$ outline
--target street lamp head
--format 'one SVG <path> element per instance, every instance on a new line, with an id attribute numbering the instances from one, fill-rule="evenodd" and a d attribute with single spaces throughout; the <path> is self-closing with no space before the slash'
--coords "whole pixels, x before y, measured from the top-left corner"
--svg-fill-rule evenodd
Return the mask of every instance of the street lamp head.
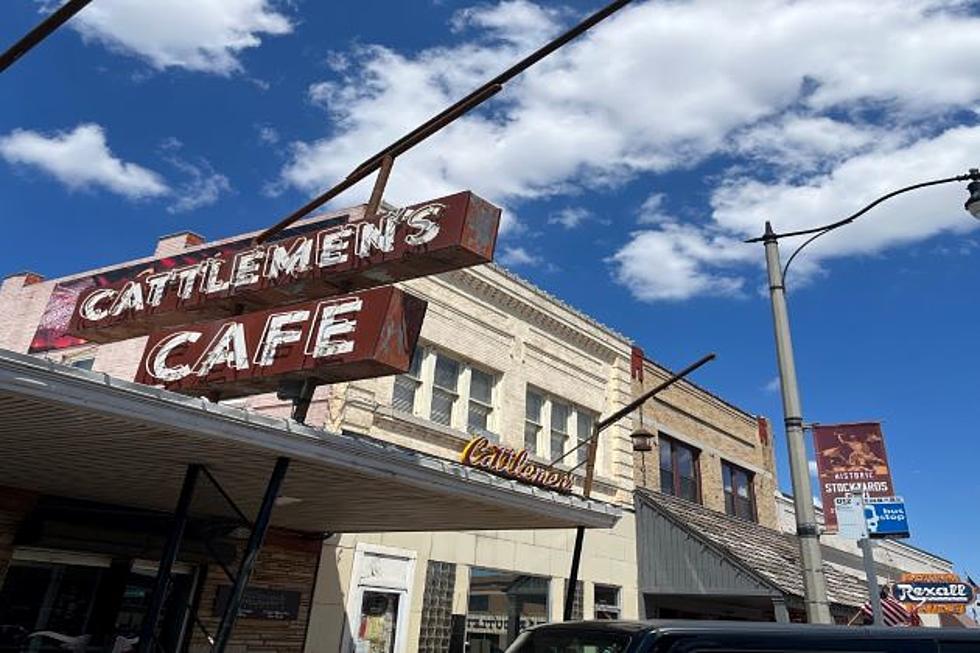
<path id="1" fill-rule="evenodd" d="M 652 451 L 654 442 L 656 435 L 652 432 L 641 426 L 630 435 L 632 442 L 634 452 L 647 452 Z"/>
<path id="2" fill-rule="evenodd" d="M 976 169 L 971 169 L 970 173 L 973 180 L 967 187 L 967 191 L 971 194 L 965 204 L 965 209 L 976 219 L 980 220 L 980 170 Z"/>

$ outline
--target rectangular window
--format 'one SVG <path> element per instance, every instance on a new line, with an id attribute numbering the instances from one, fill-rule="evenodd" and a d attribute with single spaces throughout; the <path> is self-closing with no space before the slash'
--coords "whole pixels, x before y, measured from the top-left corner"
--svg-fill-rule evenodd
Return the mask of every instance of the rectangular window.
<path id="1" fill-rule="evenodd" d="M 458 395 L 458 382 L 460 370 L 460 364 L 456 361 L 441 354 L 437 354 L 436 358 L 433 385 L 430 419 L 438 423 L 448 426 L 452 426 L 453 411 Z"/>
<path id="2" fill-rule="evenodd" d="M 580 465 L 585 463 L 588 457 L 589 447 L 585 442 L 591 437 L 593 427 L 594 419 L 593 415 L 580 408 L 576 410 L 577 418 L 577 427 L 576 434 L 577 444 L 581 445 L 576 451 L 576 464 Z"/>
<path id="3" fill-rule="evenodd" d="M 568 437 L 568 422 L 570 411 L 569 405 L 552 400 L 551 409 L 550 460 L 555 460 L 563 455 Z"/>
<path id="4" fill-rule="evenodd" d="M 679 497 L 694 502 L 700 502 L 700 491 L 698 461 L 698 450 L 666 436 L 660 435 L 660 460 L 661 492 Z"/>
<path id="5" fill-rule="evenodd" d="M 493 410 L 493 392 L 495 379 L 493 375 L 471 367 L 470 374 L 470 384 L 468 418 L 468 427 L 470 432 L 482 435 L 496 441 L 498 436 L 492 432 L 491 421 Z"/>
<path id="6" fill-rule="evenodd" d="M 542 429 L 542 414 L 544 403 L 544 399 L 542 395 L 528 388 L 526 393 L 524 436 L 524 447 L 531 455 L 537 455 L 538 441 L 539 435 Z"/>
<path id="7" fill-rule="evenodd" d="M 421 384 L 421 365 L 422 351 L 421 347 L 416 347 L 412 357 L 409 371 L 396 377 L 395 381 L 392 404 L 395 409 L 407 412 L 414 412 L 416 395 Z"/>
<path id="8" fill-rule="evenodd" d="M 471 567 L 470 584 L 465 627 L 466 650 L 473 652 L 505 651 L 522 630 L 548 622 L 549 587 L 550 578 L 522 574 L 510 571 L 478 567 Z"/>
<path id="9" fill-rule="evenodd" d="M 615 620 L 620 619 L 621 613 L 619 602 L 620 588 L 616 586 L 595 584 L 594 587 L 594 601 L 595 619 L 600 620 Z"/>
<path id="10" fill-rule="evenodd" d="M 752 521 L 757 521 L 753 484 L 753 473 L 722 460 L 723 484 L 726 514 Z"/>

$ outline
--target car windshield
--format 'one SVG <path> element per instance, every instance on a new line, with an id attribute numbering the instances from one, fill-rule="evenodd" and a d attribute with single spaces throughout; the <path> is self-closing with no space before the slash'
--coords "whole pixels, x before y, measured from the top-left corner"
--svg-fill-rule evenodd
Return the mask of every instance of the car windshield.
<path id="1" fill-rule="evenodd" d="M 631 639 L 627 634 L 593 631 L 577 631 L 561 629 L 562 630 L 534 630 L 525 632 L 518 637 L 511 647 L 507 649 L 507 653 L 622 653 L 627 650 Z"/>

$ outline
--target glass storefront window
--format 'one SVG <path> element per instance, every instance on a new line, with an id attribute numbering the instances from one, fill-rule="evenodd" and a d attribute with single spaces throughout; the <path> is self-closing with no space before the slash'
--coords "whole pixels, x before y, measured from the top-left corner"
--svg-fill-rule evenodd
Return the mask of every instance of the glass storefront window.
<path id="1" fill-rule="evenodd" d="M 616 586 L 595 584 L 594 587 L 594 603 L 595 619 L 600 620 L 612 620 L 619 619 L 621 614 L 619 603 L 620 588 Z"/>
<path id="2" fill-rule="evenodd" d="M 117 637 L 132 638 L 138 635 L 155 580 L 155 570 L 138 569 L 130 563 L 98 565 L 14 560 L 8 568 L 0 595 L 0 653 L 17 652 L 43 653 L 65 650 L 68 638 L 93 651 L 110 650 Z M 186 603 L 191 597 L 194 574 L 176 573 L 173 578 L 160 621 L 159 644 L 167 651 L 179 649 L 186 625 Z"/>
<path id="3" fill-rule="evenodd" d="M 471 571 L 468 607 L 466 619 L 466 640 L 468 653 L 501 653 L 513 642 L 522 630 L 548 621 L 548 602 L 549 578 L 474 566 Z"/>

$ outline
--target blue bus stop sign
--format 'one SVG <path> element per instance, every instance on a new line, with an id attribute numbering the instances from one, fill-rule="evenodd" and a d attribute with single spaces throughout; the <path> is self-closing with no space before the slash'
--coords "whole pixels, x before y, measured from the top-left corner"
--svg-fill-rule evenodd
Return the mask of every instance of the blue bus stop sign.
<path id="1" fill-rule="evenodd" d="M 873 539 L 878 538 L 906 538 L 910 536 L 904 500 L 900 497 L 875 497 L 865 499 L 864 511 L 868 527 L 868 536 Z"/>

